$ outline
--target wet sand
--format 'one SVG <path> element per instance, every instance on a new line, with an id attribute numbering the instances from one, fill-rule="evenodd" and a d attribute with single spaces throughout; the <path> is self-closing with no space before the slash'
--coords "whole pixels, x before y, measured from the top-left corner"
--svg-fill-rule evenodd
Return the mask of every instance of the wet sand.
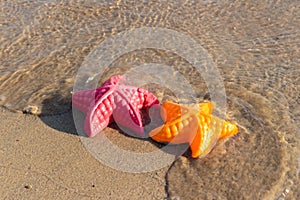
<path id="1" fill-rule="evenodd" d="M 162 2 L 155 1 L 137 2 L 66 1 L 58 3 L 54 1 L 40 1 L 30 2 L 29 1 L 0 1 L 0 89 L 1 121 L 0 154 L 1 182 L 5 182 L 0 191 L 6 198 L 50 198 L 54 196 L 62 198 L 94 198 L 161 199 L 165 198 L 196 199 L 300 199 L 300 150 L 299 146 L 300 128 L 300 75 L 300 10 L 298 1 L 268 1 L 264 2 L 244 1 L 217 2 L 213 1 L 190 1 Z M 219 145 L 204 159 L 191 159 L 188 154 L 179 157 L 172 165 L 157 171 L 141 174 L 133 174 L 117 171 L 106 166 L 90 154 L 83 144 L 74 125 L 71 109 L 71 94 L 76 78 L 77 71 L 88 58 L 89 54 L 102 42 L 120 32 L 142 27 L 159 27 L 171 29 L 192 37 L 206 50 L 217 67 L 226 91 L 226 112 L 217 106 L 217 113 L 240 127 L 239 135 Z M 209 89 L 202 75 L 208 71 L 197 71 L 193 65 L 178 55 L 158 49 L 144 49 L 130 52 L 114 60 L 99 79 L 99 84 L 111 75 L 124 73 L 133 67 L 146 63 L 158 63 L 170 66 L 177 72 L 166 76 L 171 79 L 181 74 L 193 88 L 195 95 L 193 102 L 200 102 L 208 96 Z M 149 152 L 160 148 L 159 144 L 128 137 L 113 128 L 108 128 L 104 131 L 109 135 L 109 139 L 119 147 L 130 151 Z M 191 98 L 186 96 L 180 99 L 174 97 L 174 91 L 161 85 L 150 84 L 143 86 L 158 96 L 161 101 L 170 100 L 191 104 Z M 23 112 L 37 114 L 38 116 L 23 114 Z M 193 48 L 183 50 L 193 52 Z M 174 80 L 173 85 L 180 85 Z"/>

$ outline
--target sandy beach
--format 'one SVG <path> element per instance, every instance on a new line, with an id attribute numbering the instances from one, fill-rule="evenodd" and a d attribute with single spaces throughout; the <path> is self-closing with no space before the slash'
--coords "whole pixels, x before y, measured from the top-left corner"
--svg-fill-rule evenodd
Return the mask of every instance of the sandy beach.
<path id="1" fill-rule="evenodd" d="M 300 58 L 300 13 L 299 2 L 295 0 L 281 1 L 184 1 L 100 1 L 96 0 L 78 1 L 39 0 L 35 1 L 12 0 L 0 2 L 0 133 L 0 199 L 205 199 L 264 199 L 291 200 L 300 199 Z M 117 147 L 139 157 L 141 166 L 135 165 L 125 153 L 119 157 L 101 145 L 102 151 L 90 149 L 82 130 L 85 115 L 72 115 L 72 94 L 78 90 L 96 88 L 112 75 L 127 74 L 133 71 L 137 74 L 132 84 L 148 90 L 158 97 L 161 103 L 167 100 L 179 103 L 198 103 L 208 99 L 216 105 L 213 114 L 238 126 L 239 133 L 225 142 L 218 143 L 206 158 L 192 159 L 188 150 L 168 164 L 158 155 L 156 160 L 144 162 L 142 157 L 159 150 L 163 145 L 149 139 L 138 139 L 127 135 L 114 124 L 103 130 L 108 140 Z M 115 169 L 96 156 L 106 156 L 114 165 Z M 150 170 L 151 165 L 166 164 L 156 170 Z M 125 169 L 138 171 L 144 173 L 127 173 Z M 179 151 L 182 146 L 175 146 L 173 151 Z M 175 157 L 170 151 L 165 154 Z M 118 161 L 127 161 L 126 165 Z"/>
<path id="2" fill-rule="evenodd" d="M 3 184 L 0 191 L 1 195 L 1 199 L 106 199 L 163 199 L 166 197 L 165 188 L 165 175 L 168 168 L 145 174 L 135 174 L 118 171 L 110 168 L 102 164 L 92 156 L 89 153 L 82 144 L 78 136 L 73 133 L 76 131 L 71 112 L 60 115 L 45 117 L 41 119 L 35 116 L 13 113 L 1 108 L 1 123 L 0 127 L 1 133 L 1 166 L 1 173 L 0 179 Z M 41 120 L 44 120 L 57 127 L 65 129 L 61 132 L 48 126 Z"/>

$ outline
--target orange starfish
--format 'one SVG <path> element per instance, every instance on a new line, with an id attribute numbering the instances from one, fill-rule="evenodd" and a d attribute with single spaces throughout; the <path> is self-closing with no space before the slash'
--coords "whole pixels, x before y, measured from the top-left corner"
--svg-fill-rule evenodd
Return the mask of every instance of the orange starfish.
<path id="1" fill-rule="evenodd" d="M 168 101 L 163 104 L 161 111 L 161 115 L 165 123 L 165 124 L 155 129 L 150 132 L 150 137 L 154 140 L 158 142 L 167 142 L 175 144 L 185 143 L 189 143 L 191 150 L 193 158 L 202 157 L 208 154 L 212 149 L 218 140 L 230 137 L 237 134 L 238 130 L 237 126 L 219 118 L 212 115 L 213 103 L 211 102 L 195 104 L 182 105 L 176 104 Z"/>

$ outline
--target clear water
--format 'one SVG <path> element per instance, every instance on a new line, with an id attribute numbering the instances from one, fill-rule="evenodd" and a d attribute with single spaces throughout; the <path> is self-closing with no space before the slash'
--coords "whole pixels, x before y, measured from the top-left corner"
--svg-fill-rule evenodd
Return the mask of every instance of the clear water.
<path id="1" fill-rule="evenodd" d="M 223 80 L 226 91 L 227 110 L 226 115 L 227 120 L 237 123 L 240 128 L 240 134 L 224 144 L 219 146 L 205 159 L 192 160 L 181 156 L 171 167 L 167 176 L 167 190 L 169 197 L 209 199 L 300 199 L 299 181 L 300 149 L 299 144 L 300 98 L 300 7 L 298 1 L 225 1 L 221 3 L 216 1 L 176 1 L 176 3 L 167 1 L 124 1 L 120 2 L 88 1 L 13 1 L 0 1 L 0 104 L 14 111 L 22 111 L 28 106 L 36 106 L 39 113 L 46 115 L 61 113 L 70 110 L 71 94 L 77 71 L 90 52 L 102 41 L 123 31 L 141 27 L 159 27 L 171 29 L 188 35 L 196 40 L 207 50 L 218 69 Z M 188 61 L 173 53 L 155 49 L 143 49 L 128 53 L 116 59 L 99 79 L 101 81 L 113 74 L 126 72 L 131 66 L 146 63 L 156 63 L 172 66 L 186 78 L 195 89 L 197 97 L 200 102 L 208 91 L 204 80 Z M 162 99 L 172 98 L 172 92 L 156 85 L 146 86 Z"/>

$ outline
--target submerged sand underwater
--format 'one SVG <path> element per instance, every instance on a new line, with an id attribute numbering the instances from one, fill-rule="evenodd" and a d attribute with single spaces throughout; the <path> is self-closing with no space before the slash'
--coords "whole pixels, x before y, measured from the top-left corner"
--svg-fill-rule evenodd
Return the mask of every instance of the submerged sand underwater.
<path id="1" fill-rule="evenodd" d="M 1 111 L 0 165 L 2 181 L 7 183 L 0 191 L 7 198 L 28 197 L 50 197 L 51 194 L 64 197 L 109 198 L 142 198 L 219 199 L 300 199 L 299 179 L 300 165 L 300 91 L 300 7 L 298 1 L 265 1 L 261 2 L 247 1 L 178 1 L 174 2 L 160 1 L 126 1 L 122 2 L 82 1 L 13 1 L 0 1 L 0 105 L 4 107 Z M 222 145 L 218 145 L 208 156 L 202 159 L 192 159 L 188 156 L 181 156 L 170 166 L 155 172 L 133 175 L 111 169 L 95 159 L 84 149 L 72 123 L 71 106 L 71 94 L 76 77 L 77 71 L 88 56 L 100 43 L 121 32 L 142 27 L 157 27 L 170 29 L 185 34 L 194 39 L 205 49 L 217 67 L 226 91 L 226 119 L 238 125 L 240 129 L 239 134 Z M 208 92 L 207 84 L 202 77 L 205 72 L 197 71 L 193 65 L 179 55 L 159 49 L 140 49 L 123 55 L 115 59 L 99 79 L 99 83 L 114 74 L 126 73 L 131 67 L 147 63 L 154 63 L 171 66 L 177 73 L 170 73 L 168 78 L 176 77 L 180 73 L 191 85 L 196 95 L 196 102 L 202 102 Z M 126 137 L 113 128 L 107 128 L 106 132 L 114 144 L 131 151 L 153 151 L 159 147 L 149 142 Z M 169 99 L 174 100 L 174 93 L 168 88 L 161 85 L 150 84 L 145 86 L 163 101 Z M 21 113 L 30 110 L 28 106 L 35 108 L 40 117 L 28 116 Z M 24 191 L 24 184 L 33 183 L 32 189 Z M 187 97 L 177 101 L 190 102 Z M 33 185 L 45 184 L 42 188 Z M 193 48 L 183 50 L 193 52 Z M 162 66 L 162 72 L 167 70 Z"/>

